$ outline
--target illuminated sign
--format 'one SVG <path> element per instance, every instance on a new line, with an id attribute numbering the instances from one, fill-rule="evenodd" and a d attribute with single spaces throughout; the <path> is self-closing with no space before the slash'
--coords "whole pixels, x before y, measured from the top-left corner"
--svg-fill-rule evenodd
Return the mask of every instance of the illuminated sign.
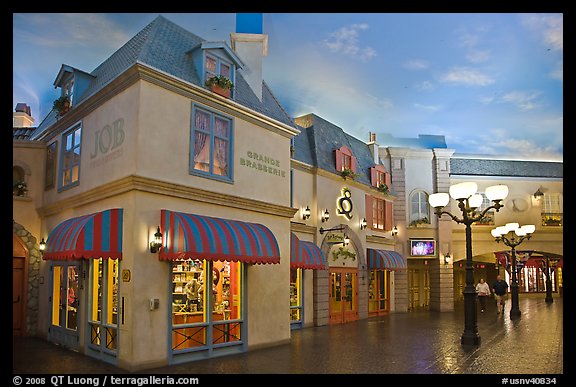
<path id="1" fill-rule="evenodd" d="M 346 187 L 342 189 L 342 196 L 338 200 L 337 214 L 341 215 L 345 215 L 348 220 L 352 219 L 353 215 L 352 216 L 353 204 L 351 198 L 351 191 Z"/>

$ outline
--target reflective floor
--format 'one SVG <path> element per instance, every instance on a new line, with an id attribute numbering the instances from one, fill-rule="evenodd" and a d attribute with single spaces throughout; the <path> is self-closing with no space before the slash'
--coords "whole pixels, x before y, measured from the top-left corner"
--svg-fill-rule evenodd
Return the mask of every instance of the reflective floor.
<path id="1" fill-rule="evenodd" d="M 460 341 L 464 328 L 463 303 L 458 303 L 454 312 L 415 311 L 407 313 L 396 313 L 342 325 L 309 328 L 293 331 L 290 344 L 252 351 L 243 354 L 139 371 L 138 374 L 369 374 L 373 373 L 400 374 L 559 374 L 564 373 L 563 350 L 563 299 L 556 295 L 552 304 L 545 303 L 543 294 L 520 296 L 521 318 L 511 321 L 509 315 L 510 299 L 507 304 L 505 313 L 498 315 L 494 303 L 489 301 L 487 310 L 482 314 L 478 308 L 478 330 L 482 344 L 473 347 L 461 346 Z M 36 373 L 60 374 L 67 373 L 126 373 L 126 371 L 54 345 L 38 338 L 15 338 L 13 348 L 13 374 Z"/>

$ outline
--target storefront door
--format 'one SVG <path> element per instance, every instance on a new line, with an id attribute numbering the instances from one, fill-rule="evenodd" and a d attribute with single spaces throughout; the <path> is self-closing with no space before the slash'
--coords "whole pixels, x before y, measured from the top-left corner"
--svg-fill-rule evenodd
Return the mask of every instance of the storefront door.
<path id="1" fill-rule="evenodd" d="M 119 260 L 109 259 L 105 260 L 101 259 L 91 259 L 89 264 L 88 303 L 88 311 L 87 315 L 88 321 L 88 349 L 87 354 L 105 361 L 112 363 L 116 362 L 117 351 L 119 318 L 118 314 L 119 304 L 118 296 L 119 292 L 118 282 L 119 278 Z"/>
<path id="2" fill-rule="evenodd" d="M 409 309 L 414 309 L 420 306 L 420 270 L 416 269 L 410 269 L 408 272 L 409 299 Z"/>
<path id="3" fill-rule="evenodd" d="M 79 287 L 81 264 L 80 262 L 64 263 L 55 262 L 52 268 L 52 294 L 50 298 L 51 304 L 51 323 L 48 335 L 49 340 L 53 342 L 74 350 L 78 350 L 79 346 L 78 319 L 81 305 L 79 294 Z"/>
<path id="4" fill-rule="evenodd" d="M 357 273 L 357 269 L 347 268 L 330 268 L 329 289 L 329 320 L 331 324 L 337 324 L 358 320 L 358 296 Z"/>

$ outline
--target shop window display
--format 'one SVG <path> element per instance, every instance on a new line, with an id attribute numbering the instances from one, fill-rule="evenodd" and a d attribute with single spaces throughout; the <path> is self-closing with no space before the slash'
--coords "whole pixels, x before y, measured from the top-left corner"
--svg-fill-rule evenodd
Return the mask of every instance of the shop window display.
<path id="1" fill-rule="evenodd" d="M 290 271 L 290 319 L 291 323 L 298 323 L 302 321 L 302 306 L 301 287 L 302 269 L 298 268 L 291 268 Z"/>
<path id="2" fill-rule="evenodd" d="M 171 274 L 172 290 L 172 349 L 177 351 L 192 348 L 201 348 L 216 344 L 240 341 L 241 315 L 241 270 L 242 264 L 237 262 L 196 260 L 173 261 Z"/>

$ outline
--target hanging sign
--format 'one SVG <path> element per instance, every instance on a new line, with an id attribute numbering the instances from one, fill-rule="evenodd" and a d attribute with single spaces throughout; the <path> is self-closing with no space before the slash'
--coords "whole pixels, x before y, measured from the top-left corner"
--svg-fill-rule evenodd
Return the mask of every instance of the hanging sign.
<path id="1" fill-rule="evenodd" d="M 340 215 L 344 215 L 349 221 L 353 217 L 352 213 L 353 207 L 353 203 L 351 199 L 351 193 L 348 188 L 344 187 L 342 190 L 342 196 L 338 199 L 337 208 L 337 213 Z"/>

